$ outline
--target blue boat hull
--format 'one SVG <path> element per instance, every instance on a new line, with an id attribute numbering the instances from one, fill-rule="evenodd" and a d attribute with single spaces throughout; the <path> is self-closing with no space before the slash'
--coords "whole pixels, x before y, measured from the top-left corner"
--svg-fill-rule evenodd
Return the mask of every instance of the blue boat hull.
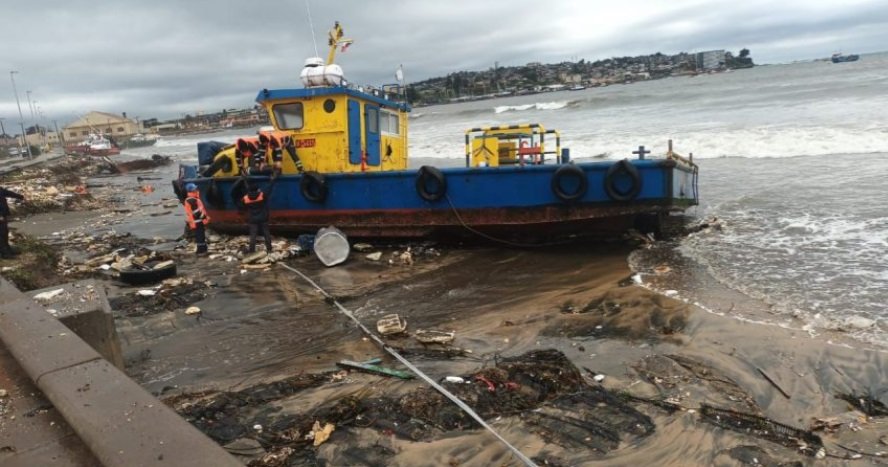
<path id="1" fill-rule="evenodd" d="M 609 236 L 621 233 L 642 218 L 683 210 L 697 203 L 697 168 L 675 159 L 626 161 L 637 170 L 639 186 L 631 200 L 618 201 L 608 194 L 607 183 L 614 183 L 607 175 L 612 166 L 621 162 L 606 161 L 575 164 L 581 171 L 587 186 L 584 194 L 576 199 L 565 201 L 556 194 L 552 181 L 556 171 L 565 165 L 534 165 L 488 168 L 453 168 L 440 170 L 446 181 L 446 195 L 434 201 L 425 200 L 418 192 L 416 170 L 380 172 L 324 174 L 328 194 L 322 202 L 307 200 L 299 186 L 304 175 L 286 175 L 279 177 L 270 200 L 272 231 L 278 234 L 314 233 L 321 227 L 334 225 L 352 237 L 421 237 L 474 235 L 474 231 L 505 237 L 570 235 Z M 180 174 L 182 183 L 192 182 L 198 185 L 212 221 L 210 225 L 215 230 L 232 233 L 245 231 L 246 216 L 233 202 L 242 192 L 234 189 L 237 178 L 199 178 L 196 167 L 183 166 Z M 250 180 L 263 188 L 268 185 L 268 177 L 256 177 Z"/>

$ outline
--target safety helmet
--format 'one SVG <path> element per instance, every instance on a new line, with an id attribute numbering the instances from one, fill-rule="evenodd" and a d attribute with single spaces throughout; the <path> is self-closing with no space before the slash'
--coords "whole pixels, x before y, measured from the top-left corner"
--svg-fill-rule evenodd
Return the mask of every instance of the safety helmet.
<path id="1" fill-rule="evenodd" d="M 185 187 L 188 192 L 198 191 L 197 190 L 197 186 L 193 183 L 187 183 Z"/>

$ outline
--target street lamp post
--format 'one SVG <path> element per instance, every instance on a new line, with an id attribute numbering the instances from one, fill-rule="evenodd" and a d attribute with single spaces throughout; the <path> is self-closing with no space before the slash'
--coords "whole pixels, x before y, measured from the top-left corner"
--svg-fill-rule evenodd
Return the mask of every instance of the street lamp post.
<path id="1" fill-rule="evenodd" d="M 3 120 L 5 120 L 5 118 L 0 117 L 0 135 L 4 136 L 4 137 L 6 136 L 5 129 L 3 125 Z"/>
<path id="2" fill-rule="evenodd" d="M 22 140 L 27 150 L 28 155 L 29 159 L 33 157 L 31 153 L 30 147 L 27 143 L 25 130 L 24 125 L 24 120 L 20 104 L 19 96 L 18 96 L 14 78 L 14 74 L 19 72 L 12 70 L 10 72 L 10 77 L 12 84 L 20 117 L 20 125 L 22 132 Z"/>

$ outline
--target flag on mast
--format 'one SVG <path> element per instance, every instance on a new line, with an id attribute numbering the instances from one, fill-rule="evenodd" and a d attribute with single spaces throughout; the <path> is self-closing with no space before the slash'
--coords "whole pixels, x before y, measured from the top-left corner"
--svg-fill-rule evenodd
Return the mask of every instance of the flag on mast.
<path id="1" fill-rule="evenodd" d="M 396 79 L 399 83 L 403 83 L 404 79 L 403 72 L 403 66 L 399 64 L 399 68 L 396 70 L 395 75 Z"/>

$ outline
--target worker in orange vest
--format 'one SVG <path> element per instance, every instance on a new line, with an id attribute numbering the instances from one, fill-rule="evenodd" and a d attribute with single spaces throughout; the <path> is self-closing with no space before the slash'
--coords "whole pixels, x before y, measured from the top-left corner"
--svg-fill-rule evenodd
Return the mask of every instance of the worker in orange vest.
<path id="1" fill-rule="evenodd" d="M 269 226 L 268 227 L 269 215 L 269 200 L 273 191 L 277 176 L 272 176 L 271 182 L 264 192 L 256 184 L 247 182 L 247 192 L 241 199 L 236 201 L 239 206 L 247 211 L 247 219 L 249 228 L 250 240 L 248 253 L 255 252 L 257 237 L 260 232 L 263 235 L 267 254 L 272 252 L 272 244 Z"/>
<path id="2" fill-rule="evenodd" d="M 210 219 L 201 200 L 197 186 L 193 182 L 186 185 L 187 194 L 184 203 L 186 218 L 189 228 L 194 231 L 197 248 L 195 252 L 199 255 L 206 254 L 208 250 L 205 228 L 210 221 Z"/>

